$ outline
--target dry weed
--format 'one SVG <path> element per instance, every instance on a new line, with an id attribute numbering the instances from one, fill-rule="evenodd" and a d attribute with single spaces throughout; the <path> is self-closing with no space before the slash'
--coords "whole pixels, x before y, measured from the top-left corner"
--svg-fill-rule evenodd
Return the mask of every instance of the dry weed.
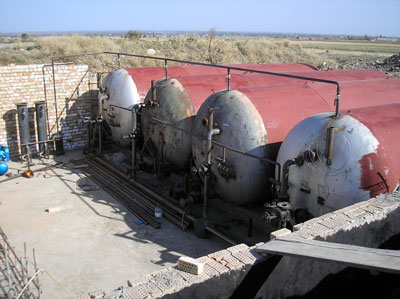
<path id="1" fill-rule="evenodd" d="M 304 50 L 300 44 L 285 40 L 265 38 L 244 38 L 240 37 L 234 38 L 214 37 L 210 47 L 209 38 L 190 35 L 177 37 L 149 37 L 137 39 L 129 39 L 121 37 L 114 37 L 71 35 L 67 36 L 47 37 L 33 39 L 29 44 L 18 42 L 11 48 L 0 49 L 0 64 L 19 63 L 49 63 L 51 57 L 72 54 L 109 51 L 145 55 L 148 48 L 156 49 L 156 56 L 208 63 L 225 64 L 256 63 L 308 63 L 318 66 L 325 62 L 331 65 L 336 65 L 335 61 L 322 54 L 310 53 Z M 107 71 L 117 66 L 116 57 L 108 55 L 91 56 L 63 58 L 62 61 L 88 64 L 91 71 Z M 164 65 L 162 61 L 121 56 L 122 67 L 153 66 Z"/>

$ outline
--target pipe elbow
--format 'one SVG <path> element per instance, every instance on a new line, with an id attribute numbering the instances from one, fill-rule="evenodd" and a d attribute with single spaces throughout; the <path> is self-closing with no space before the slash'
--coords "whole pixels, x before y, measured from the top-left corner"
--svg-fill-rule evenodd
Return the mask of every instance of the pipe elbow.
<path id="1" fill-rule="evenodd" d="M 213 136 L 215 135 L 219 135 L 220 134 L 220 130 L 219 128 L 215 128 L 212 130 L 208 131 L 208 133 L 207 140 L 211 141 Z"/>
<path id="2" fill-rule="evenodd" d="M 109 96 L 106 94 L 104 94 L 99 97 L 99 101 L 108 100 Z"/>

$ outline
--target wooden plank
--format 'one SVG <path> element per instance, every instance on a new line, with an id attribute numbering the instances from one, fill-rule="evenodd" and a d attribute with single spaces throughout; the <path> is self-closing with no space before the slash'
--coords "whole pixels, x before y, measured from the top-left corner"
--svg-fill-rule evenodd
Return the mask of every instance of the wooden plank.
<path id="1" fill-rule="evenodd" d="M 313 240 L 275 239 L 256 248 L 261 253 L 288 256 L 308 258 L 328 262 L 337 263 L 353 267 L 392 273 L 400 274 L 400 251 L 396 250 L 387 250 L 371 248 Z"/>

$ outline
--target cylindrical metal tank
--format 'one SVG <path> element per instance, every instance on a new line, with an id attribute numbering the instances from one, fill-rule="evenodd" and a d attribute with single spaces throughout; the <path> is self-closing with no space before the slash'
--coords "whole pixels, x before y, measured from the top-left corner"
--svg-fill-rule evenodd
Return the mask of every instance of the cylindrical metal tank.
<path id="1" fill-rule="evenodd" d="M 214 118 L 215 126 L 220 130 L 220 134 L 213 136 L 213 140 L 243 152 L 273 160 L 275 159 L 280 145 L 287 134 L 298 122 L 314 114 L 329 110 L 334 111 L 334 102 L 335 94 L 333 90 L 329 98 L 322 97 L 314 88 L 315 83 L 307 84 L 276 87 L 264 87 L 217 92 L 209 97 L 202 105 L 195 118 L 193 129 L 192 148 L 196 166 L 200 167 L 206 160 L 207 152 L 207 131 L 208 107 L 215 107 Z M 212 187 L 217 194 L 226 201 L 236 204 L 243 204 L 262 199 L 266 194 L 266 186 L 269 186 L 268 178 L 273 167 L 253 158 L 227 150 L 225 154 L 220 146 L 215 145 L 212 154 Z M 346 82 L 342 84 L 341 107 L 348 109 L 368 105 L 398 102 L 400 98 L 400 80 L 369 80 L 364 82 Z M 387 90 L 381 89 L 386 81 Z M 361 86 L 370 93 L 364 92 Z"/>
<path id="2" fill-rule="evenodd" d="M 142 68 L 131 68 L 114 70 L 106 76 L 102 83 L 102 88 L 99 94 L 99 105 L 100 113 L 110 127 L 112 134 L 112 140 L 116 143 L 126 147 L 129 143 L 129 140 L 122 140 L 121 136 L 127 135 L 132 130 L 131 112 L 110 107 L 110 104 L 130 109 L 135 105 L 143 101 L 151 85 L 151 80 L 158 80 L 165 77 L 165 71 L 164 67 L 144 67 Z M 172 66 L 168 67 L 168 77 L 174 77 L 196 75 L 227 74 L 227 69 L 193 65 L 183 65 L 181 66 Z M 243 64 L 239 65 L 231 65 L 229 66 L 265 71 L 277 72 L 278 71 L 284 72 L 291 71 L 312 71 L 317 69 L 313 66 L 308 64 Z M 232 70 L 232 74 L 245 73 L 245 72 Z"/>
<path id="3" fill-rule="evenodd" d="M 101 110 L 103 119 L 106 121 L 111 130 L 112 136 L 112 140 L 116 143 L 125 146 L 129 146 L 129 140 L 122 139 L 122 137 L 132 130 L 132 112 L 112 107 L 110 104 L 129 109 L 132 109 L 134 105 L 139 104 L 139 95 L 136 86 L 131 77 L 125 69 L 119 69 L 113 71 L 107 75 L 103 81 L 102 85 L 104 92 L 99 94 L 99 106 Z"/>
<path id="4" fill-rule="evenodd" d="M 296 223 L 311 217 L 317 217 L 321 215 L 368 199 L 381 193 L 392 192 L 399 186 L 400 174 L 400 103 L 387 105 L 368 107 L 350 110 L 346 110 L 337 118 L 332 117 L 332 113 L 323 113 L 312 116 L 302 121 L 292 129 L 282 144 L 276 161 L 282 165 L 295 158 L 300 157 L 297 164 L 288 167 L 288 187 L 287 192 Z"/>
<path id="5" fill-rule="evenodd" d="M 20 138 L 20 145 L 29 143 L 30 141 L 29 115 L 27 105 L 26 103 L 18 103 L 17 106 L 18 121 Z M 21 153 L 22 155 L 26 155 L 29 151 L 29 147 L 28 146 L 28 150 L 26 146 L 21 146 Z"/>
<path id="6" fill-rule="evenodd" d="M 170 161 L 177 167 L 181 169 L 188 165 L 191 155 L 191 135 L 182 131 L 178 131 L 152 119 L 152 117 L 190 132 L 193 124 L 193 119 L 199 108 L 208 96 L 219 90 L 227 88 L 226 75 L 209 75 L 205 76 L 189 76 L 158 81 L 156 87 L 156 100 L 153 104 L 153 91 L 149 91 L 145 100 L 146 108 L 142 110 L 143 116 L 141 121 L 144 138 L 147 147 L 155 157 L 161 153 L 163 158 Z M 278 86 L 298 84 L 307 84 L 313 87 L 313 82 L 304 80 L 268 75 L 248 73 L 244 74 L 232 74 L 230 87 L 234 89 L 261 86 Z M 388 78 L 383 72 L 372 70 L 362 70 L 360 71 L 328 71 L 286 72 L 287 74 L 333 80 L 342 82 Z M 330 94 L 329 102 L 333 103 L 332 97 L 335 93 L 334 89 Z M 288 70 L 289 66 L 283 64 L 282 70 Z M 273 65 L 274 71 L 279 71 L 278 65 Z"/>
<path id="7" fill-rule="evenodd" d="M 47 119 L 46 106 L 46 102 L 44 101 L 37 101 L 39 102 L 35 102 L 36 114 L 36 121 L 38 140 L 39 142 L 46 141 L 47 139 Z M 40 143 L 39 146 L 39 151 L 41 152 L 45 152 L 47 148 L 47 144 L 45 143 Z"/>

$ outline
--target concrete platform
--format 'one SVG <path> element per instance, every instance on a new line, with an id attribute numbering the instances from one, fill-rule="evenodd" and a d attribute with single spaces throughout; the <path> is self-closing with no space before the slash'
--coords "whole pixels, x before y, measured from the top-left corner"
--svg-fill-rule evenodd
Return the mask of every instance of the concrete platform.
<path id="1" fill-rule="evenodd" d="M 110 291 L 127 284 L 127 280 L 132 280 L 174 265 L 180 256 L 199 257 L 223 249 L 227 245 L 217 239 L 201 240 L 191 233 L 182 231 L 165 219 L 161 219 L 161 229 L 155 229 L 150 226 L 135 223 L 138 219 L 129 213 L 106 193 L 81 174 L 79 169 L 74 169 L 71 160 L 81 159 L 81 152 L 70 152 L 66 156 L 54 157 L 48 160 L 36 160 L 32 170 L 61 161 L 64 165 L 44 171 L 36 172 L 33 178 L 20 177 L 4 182 L 6 176 L 0 177 L 0 185 L 2 193 L 0 200 L 0 225 L 19 255 L 23 255 L 24 241 L 27 245 L 30 259 L 32 261 L 31 248 L 35 248 L 39 268 L 44 268 L 69 289 L 77 295 L 84 294 L 97 290 Z M 39 277 L 43 287 L 43 298 L 67 298 L 72 296 L 44 274 Z M 9 173 L 15 175 L 26 169 L 25 165 L 15 162 L 9 162 Z M 51 213 L 45 210 L 54 207 L 62 209 Z M 78 185 L 86 185 L 85 190 L 94 189 L 91 191 L 83 191 Z"/>

